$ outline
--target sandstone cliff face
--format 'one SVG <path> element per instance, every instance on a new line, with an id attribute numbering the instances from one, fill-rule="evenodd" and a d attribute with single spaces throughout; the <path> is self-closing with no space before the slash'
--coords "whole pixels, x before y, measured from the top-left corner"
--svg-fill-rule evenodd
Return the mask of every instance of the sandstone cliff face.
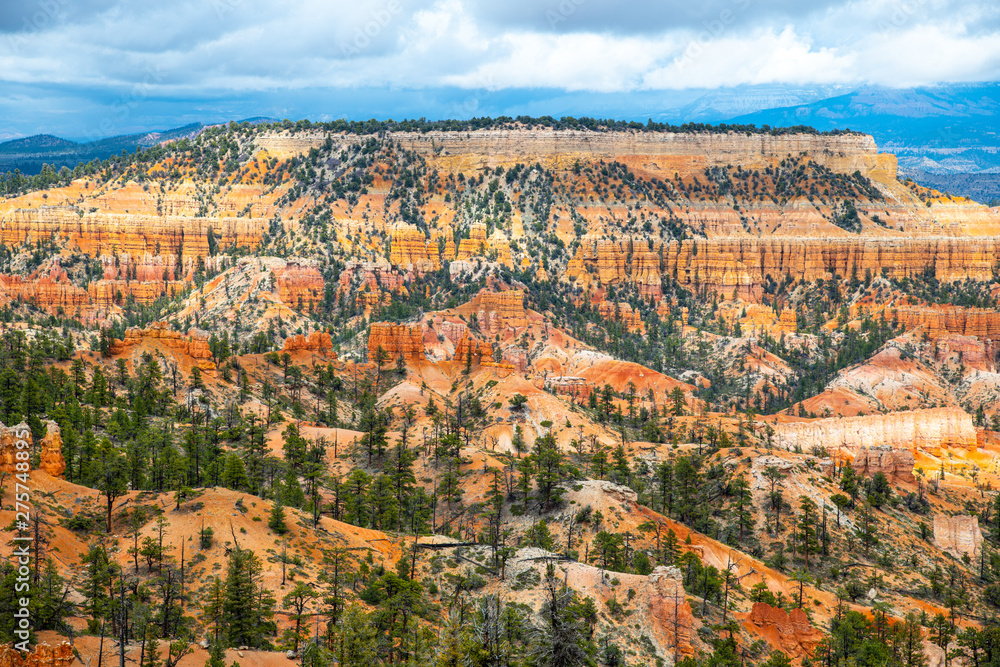
<path id="1" fill-rule="evenodd" d="M 768 237 L 733 237 L 676 241 L 654 246 L 652 252 L 657 256 L 661 275 L 671 276 L 688 289 L 704 288 L 727 297 L 735 295 L 747 301 L 758 301 L 763 293 L 764 280 L 768 276 L 779 282 L 788 276 L 795 280 L 829 279 L 835 274 L 846 277 L 856 270 L 862 276 L 866 270 L 893 278 L 913 277 L 932 266 L 937 279 L 946 282 L 968 279 L 991 281 L 995 255 L 1000 251 L 1000 239 L 989 237 L 890 238 L 868 237 L 834 238 Z M 647 293 L 655 293 L 649 257 L 637 262 L 636 248 L 649 246 L 647 239 L 633 238 L 615 240 L 587 234 L 570 262 L 562 279 L 585 288 L 622 283 L 636 283 Z"/>
<path id="2" fill-rule="evenodd" d="M 852 462 L 852 467 L 857 475 L 864 476 L 873 476 L 880 472 L 884 474 L 891 480 L 914 483 L 915 479 L 913 474 L 914 462 L 914 456 L 912 451 L 903 449 L 895 450 L 888 447 L 878 447 L 870 449 L 865 447 L 858 451 Z"/>
<path id="3" fill-rule="evenodd" d="M 127 329 L 125 339 L 112 341 L 111 354 L 115 356 L 128 353 L 130 349 L 147 341 L 161 345 L 173 351 L 177 354 L 191 359 L 195 365 L 204 371 L 212 371 L 217 370 L 208 343 L 210 337 L 207 332 L 192 328 L 187 334 L 171 330 L 167 322 L 157 322 L 144 329 L 134 327 Z"/>
<path id="4" fill-rule="evenodd" d="M 617 322 L 622 322 L 629 331 L 641 333 L 645 331 L 645 325 L 641 318 L 640 314 L 632 309 L 631 305 L 625 302 L 614 303 L 609 301 L 601 301 L 598 305 L 598 309 L 602 319 L 606 321 Z"/>
<path id="5" fill-rule="evenodd" d="M 39 209 L 15 210 L 0 216 L 0 244 L 11 246 L 53 238 L 69 240 L 70 245 L 93 257 L 126 253 L 135 257 L 166 254 L 185 257 L 210 256 L 209 231 L 221 249 L 236 245 L 255 249 L 268 228 L 267 219 L 233 218 L 202 218 L 175 216 L 157 216 L 137 214 L 89 213 L 80 216 L 74 207 L 44 207 Z"/>
<path id="6" fill-rule="evenodd" d="M 332 353 L 333 346 L 331 337 L 329 333 L 317 331 L 306 335 L 294 335 L 286 338 L 283 345 L 283 351 L 291 352 L 296 351 L 313 351 L 320 352 L 325 354 Z"/>
<path id="7" fill-rule="evenodd" d="M 420 230 L 410 225 L 399 225 L 391 232 L 390 263 L 406 270 L 422 273 L 440 269 L 440 255 L 438 245 L 433 241 L 428 240 Z"/>
<path id="8" fill-rule="evenodd" d="M 654 637 L 661 646 L 675 648 L 679 655 L 691 655 L 694 651 L 692 643 L 695 635 L 693 614 L 686 600 L 683 584 L 683 575 L 677 567 L 658 566 L 648 577 L 647 584 L 649 591 L 649 615 L 654 621 L 653 631 Z"/>
<path id="9" fill-rule="evenodd" d="M 478 296 L 478 322 L 480 330 L 485 334 L 495 335 L 506 329 L 516 329 L 527 325 L 527 318 L 524 308 L 524 292 L 520 290 L 505 290 L 498 292 L 483 291 Z M 477 305 L 474 299 L 473 306 Z"/>
<path id="10" fill-rule="evenodd" d="M 807 452 L 814 446 L 826 447 L 833 455 L 838 450 L 854 456 L 864 448 L 869 450 L 885 446 L 895 450 L 938 450 L 943 447 L 967 448 L 976 447 L 976 435 L 971 416 L 957 408 L 937 408 L 867 416 L 823 419 L 805 423 L 791 423 L 778 426 L 776 436 L 778 446 L 788 449 L 798 446 Z"/>
<path id="11" fill-rule="evenodd" d="M 53 647 L 46 643 L 42 643 L 34 647 L 31 651 L 24 655 L 12 646 L 4 646 L 0 651 L 0 667 L 70 667 L 74 660 L 73 650 L 69 642 L 63 642 Z"/>
<path id="12" fill-rule="evenodd" d="M 276 288 L 281 301 L 290 307 L 300 311 L 311 311 L 321 303 L 324 296 L 325 282 L 318 268 L 314 263 L 301 261 L 289 261 L 284 268 L 277 268 L 273 270 L 275 277 Z"/>
<path id="13" fill-rule="evenodd" d="M 461 240 L 456 253 L 454 259 L 460 261 L 468 260 L 480 256 L 494 256 L 498 262 L 508 267 L 514 267 L 509 242 L 506 236 L 498 230 L 487 239 L 487 226 L 482 223 L 474 223 L 470 229 L 470 238 Z"/>
<path id="14" fill-rule="evenodd" d="M 456 345 L 453 360 L 460 363 L 470 365 L 475 365 L 482 364 L 487 365 L 493 363 L 493 349 L 489 341 L 480 341 L 475 337 L 470 335 L 468 331 L 465 331 L 462 337 Z"/>
<path id="15" fill-rule="evenodd" d="M 931 338 L 936 339 L 951 334 L 976 337 L 995 342 L 1000 341 L 1000 312 L 992 310 L 951 306 L 926 307 L 918 306 L 900 306 L 884 310 L 886 319 L 895 320 L 907 330 L 921 328 Z"/>
<path id="16" fill-rule="evenodd" d="M 16 455 L 18 451 L 32 452 L 33 439 L 30 429 L 25 422 L 9 428 L 0 422 L 0 471 L 12 474 L 18 473 L 17 467 L 18 459 Z M 65 463 L 61 449 L 62 445 L 60 429 L 54 421 L 44 421 L 47 428 L 46 434 L 39 443 L 40 457 L 39 469 L 55 477 L 61 477 L 65 470 Z M 28 447 L 20 450 L 17 445 L 20 440 L 27 443 Z"/>
<path id="17" fill-rule="evenodd" d="M 805 613 L 800 609 L 793 609 L 791 613 L 763 602 L 755 602 L 744 625 L 766 639 L 774 648 L 782 651 L 793 659 L 810 656 L 824 636 L 823 632 L 812 625 Z"/>
<path id="18" fill-rule="evenodd" d="M 408 362 L 415 363 L 426 360 L 423 341 L 423 330 L 421 325 L 403 325 L 382 322 L 378 323 L 372 323 L 368 340 L 368 356 L 370 361 L 375 361 L 379 347 L 389 354 L 391 361 L 401 356 Z"/>
<path id="19" fill-rule="evenodd" d="M 983 537 L 978 524 L 978 518 L 974 516 L 955 516 L 935 515 L 933 527 L 935 546 L 959 558 L 966 554 L 971 558 L 975 558 L 978 554 L 983 542 Z"/>

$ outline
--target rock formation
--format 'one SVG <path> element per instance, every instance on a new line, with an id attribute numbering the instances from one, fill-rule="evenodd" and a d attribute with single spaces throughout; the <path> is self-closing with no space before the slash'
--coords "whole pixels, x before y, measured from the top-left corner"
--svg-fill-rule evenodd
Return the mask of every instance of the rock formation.
<path id="1" fill-rule="evenodd" d="M 601 301 L 598 305 L 598 309 L 602 319 L 606 321 L 622 322 L 630 332 L 645 332 L 645 325 L 639 312 L 633 310 L 630 304 L 623 302 L 614 303 L 609 301 Z"/>
<path id="2" fill-rule="evenodd" d="M 885 317 L 899 323 L 906 330 L 921 328 L 930 338 L 935 339 L 951 334 L 976 337 L 995 342 L 1000 341 L 1000 311 L 952 306 L 900 306 L 885 309 Z"/>
<path id="3" fill-rule="evenodd" d="M 545 388 L 559 394 L 573 397 L 576 401 L 588 398 L 593 389 L 591 384 L 586 378 L 571 376 L 549 376 L 545 378 Z"/>
<path id="4" fill-rule="evenodd" d="M 863 447 L 858 451 L 851 464 L 856 474 L 863 476 L 873 476 L 880 472 L 884 474 L 891 480 L 906 482 L 914 482 L 915 478 L 913 474 L 914 462 L 914 456 L 912 451 L 904 449 L 895 450 L 890 447 Z"/>
<path id="5" fill-rule="evenodd" d="M 487 226 L 482 223 L 474 223 L 470 229 L 470 238 L 460 240 L 455 259 L 459 261 L 468 260 L 474 257 L 485 256 L 491 256 L 505 266 L 514 267 L 509 242 L 506 236 L 498 230 L 487 239 Z"/>
<path id="6" fill-rule="evenodd" d="M 323 300 L 325 283 L 318 267 L 314 263 L 296 262 L 288 262 L 283 269 L 277 268 L 273 270 L 277 294 L 281 301 L 291 308 L 300 311 L 311 311 Z"/>
<path id="7" fill-rule="evenodd" d="M 283 351 L 293 352 L 294 351 L 315 351 L 325 353 L 331 353 L 333 346 L 330 334 L 326 332 L 316 331 L 306 335 L 294 335 L 286 338 L 283 345 Z"/>
<path id="8" fill-rule="evenodd" d="M 12 646 L 8 645 L 0 649 L 0 667 L 70 667 L 74 660 L 73 647 L 67 642 L 63 642 L 53 647 L 46 643 L 37 644 L 31 651 L 24 655 Z"/>
<path id="9" fill-rule="evenodd" d="M 84 253 L 96 258 L 102 255 L 128 254 L 133 257 L 165 254 L 189 258 L 210 256 L 209 234 L 220 250 L 234 245 L 255 248 L 269 228 L 267 219 L 237 217 L 214 218 L 95 212 L 80 214 L 74 206 L 33 209 L 19 209 L 0 216 L 0 244 L 9 246 L 57 238 L 64 239 Z"/>
<path id="10" fill-rule="evenodd" d="M 839 448 L 853 457 L 863 448 L 888 447 L 892 449 L 936 451 L 943 447 L 967 448 L 976 447 L 976 435 L 971 416 L 957 408 L 936 408 L 877 415 L 827 419 L 779 425 L 776 434 L 776 445 L 788 449 L 798 447 L 807 452 L 814 446 L 826 447 L 833 456 Z"/>
<path id="11" fill-rule="evenodd" d="M 690 655 L 694 651 L 692 641 L 695 633 L 693 614 L 686 600 L 686 596 L 683 586 L 683 575 L 677 567 L 658 566 L 647 578 L 647 584 L 649 588 L 649 615 L 654 620 L 653 633 L 660 646 L 676 648 L 679 654 Z"/>
<path id="12" fill-rule="evenodd" d="M 824 636 L 821 630 L 813 626 L 802 609 L 794 609 L 790 612 L 772 606 L 764 602 L 755 602 L 744 624 L 759 635 L 769 640 L 773 647 L 782 651 L 794 659 L 812 655 L 814 650 Z"/>
<path id="13" fill-rule="evenodd" d="M 192 359 L 194 364 L 204 371 L 214 371 L 216 368 L 209 345 L 209 333 L 194 328 L 186 334 L 171 330 L 167 322 L 152 323 L 147 329 L 140 329 L 136 327 L 129 328 L 126 332 L 125 338 L 121 340 L 114 340 L 111 346 L 111 355 L 118 355 L 126 353 L 133 347 L 148 341 L 152 343 L 162 345 L 178 354 Z"/>
<path id="14" fill-rule="evenodd" d="M 33 440 L 30 428 L 23 422 L 12 427 L 8 427 L 0 423 L 0 471 L 12 474 L 18 473 L 17 467 L 18 459 L 16 455 L 17 451 L 24 451 L 30 454 L 33 450 Z M 66 467 L 62 452 L 62 442 L 59 426 L 53 421 L 44 421 L 48 431 L 39 444 L 39 450 L 40 458 L 39 469 L 55 477 L 62 477 Z M 28 447 L 21 449 L 16 446 L 19 441 L 27 442 Z"/>
<path id="15" fill-rule="evenodd" d="M 493 356 L 493 349 L 489 341 L 480 341 L 475 337 L 470 335 L 466 330 L 462 337 L 456 345 L 453 360 L 459 363 L 469 365 L 476 365 L 480 364 L 489 365 L 494 363 Z"/>
<path id="16" fill-rule="evenodd" d="M 934 540 L 935 546 L 959 558 L 966 554 L 971 558 L 975 559 L 983 542 L 983 536 L 980 530 L 977 517 L 965 515 L 955 516 L 935 515 L 933 524 Z"/>
<path id="17" fill-rule="evenodd" d="M 687 288 L 705 288 L 727 297 L 734 295 L 748 301 L 758 301 L 762 295 L 765 279 L 769 276 L 777 282 L 789 276 L 794 280 L 830 279 L 833 275 L 848 276 L 854 271 L 880 273 L 892 278 L 915 277 L 931 266 L 937 279 L 946 282 L 967 279 L 991 281 L 994 258 L 1000 250 L 1000 238 L 986 237 L 894 238 L 876 237 L 825 238 L 773 237 L 717 238 L 677 241 L 652 246 L 663 272 Z M 634 248 L 648 243 L 645 238 L 609 239 L 591 234 L 584 236 L 562 279 L 585 288 L 622 283 L 640 284 L 647 293 L 651 292 L 648 260 L 636 261 Z"/>
<path id="18" fill-rule="evenodd" d="M 440 255 L 437 243 L 427 239 L 422 231 L 412 225 L 399 225 L 391 232 L 390 263 L 406 270 L 422 273 L 440 269 Z"/>
<path id="19" fill-rule="evenodd" d="M 498 292 L 484 291 L 478 297 L 478 324 L 480 329 L 484 334 L 495 335 L 508 328 L 516 329 L 527 325 L 527 318 L 524 308 L 524 291 L 511 289 Z"/>
<path id="20" fill-rule="evenodd" d="M 408 362 L 415 363 L 426 360 L 423 341 L 423 330 L 421 325 L 407 325 L 382 322 L 378 323 L 372 323 L 368 340 L 368 357 L 370 361 L 375 361 L 379 347 L 389 354 L 390 359 L 394 360 L 401 356 Z"/>

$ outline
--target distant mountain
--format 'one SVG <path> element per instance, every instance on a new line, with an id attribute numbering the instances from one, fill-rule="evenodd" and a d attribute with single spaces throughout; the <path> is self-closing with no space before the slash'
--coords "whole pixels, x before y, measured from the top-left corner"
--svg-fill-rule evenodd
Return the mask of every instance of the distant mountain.
<path id="1" fill-rule="evenodd" d="M 930 88 L 904 89 L 868 87 L 809 103 L 785 106 L 731 117 L 730 122 L 777 126 L 808 125 L 821 130 L 844 129 L 848 128 L 873 134 L 881 149 L 897 154 L 901 171 L 928 185 L 933 183 L 920 179 L 927 174 L 955 176 L 947 182 L 954 192 L 985 202 L 1000 197 L 999 180 L 991 178 L 971 179 L 966 175 L 1000 173 L 1000 83 L 947 85 Z"/>
<path id="2" fill-rule="evenodd" d="M 75 142 L 45 134 L 31 136 L 15 139 L 0 143 L 0 154 L 26 154 L 66 150 L 79 145 Z"/>
<path id="3" fill-rule="evenodd" d="M 653 121 L 674 123 L 695 122 L 716 122 L 726 120 L 736 116 L 749 114 L 780 107 L 788 107 L 807 104 L 826 98 L 842 90 L 840 88 L 829 86 L 802 88 L 792 88 L 781 86 L 742 86 L 733 88 L 708 91 L 690 103 L 665 111 L 652 117 Z"/>
<path id="4" fill-rule="evenodd" d="M 57 170 L 64 166 L 71 167 L 97 159 L 102 160 L 125 151 L 132 152 L 139 148 L 146 148 L 166 142 L 195 136 L 209 125 L 201 123 L 193 123 L 172 129 L 116 136 L 91 141 L 77 142 L 45 134 L 19 138 L 0 143 L 0 173 L 17 169 L 28 175 L 39 173 L 45 164 L 51 165 Z M 254 117 L 235 122 L 240 123 L 246 122 L 253 125 L 270 122 L 275 119 L 263 117 Z"/>

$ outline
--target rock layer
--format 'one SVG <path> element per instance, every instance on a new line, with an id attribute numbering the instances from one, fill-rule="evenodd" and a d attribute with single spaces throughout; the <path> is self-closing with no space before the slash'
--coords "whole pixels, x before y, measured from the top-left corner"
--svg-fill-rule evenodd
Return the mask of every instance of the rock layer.
<path id="1" fill-rule="evenodd" d="M 913 474 L 914 462 L 914 456 L 912 451 L 903 449 L 894 450 L 888 447 L 881 447 L 871 448 L 863 447 L 855 456 L 851 464 L 856 474 L 863 476 L 873 476 L 880 472 L 884 474 L 891 480 L 906 482 L 914 482 L 915 478 Z"/>
<path id="2" fill-rule="evenodd" d="M 773 647 L 782 651 L 792 658 L 799 658 L 811 655 L 824 636 L 822 631 L 813 626 L 803 610 L 797 608 L 789 612 L 783 609 L 774 607 L 764 602 L 755 602 L 746 621 L 758 634 L 768 639 Z"/>
<path id="3" fill-rule="evenodd" d="M 191 359 L 195 365 L 204 371 L 214 371 L 216 368 L 209 345 L 209 334 L 203 330 L 193 329 L 186 334 L 171 330 L 167 322 L 157 322 L 144 329 L 134 327 L 127 329 L 125 338 L 121 340 L 114 340 L 111 347 L 111 355 L 125 354 L 133 347 L 141 344 L 146 341 L 155 342 L 173 351 L 177 354 Z"/>
<path id="4" fill-rule="evenodd" d="M 408 362 L 416 363 L 426 360 L 424 348 L 422 325 L 403 325 L 391 323 L 382 322 L 371 325 L 368 341 L 368 360 L 374 362 L 380 347 L 394 360 L 401 356 Z"/>
<path id="5" fill-rule="evenodd" d="M 973 558 L 978 554 L 983 542 L 983 537 L 978 524 L 978 518 L 974 516 L 955 516 L 935 515 L 933 527 L 935 546 L 959 558 L 966 554 Z"/>
<path id="6" fill-rule="evenodd" d="M 29 454 L 33 451 L 33 440 L 30 428 L 23 422 L 12 427 L 8 427 L 0 423 L 0 470 L 9 474 L 20 472 L 17 468 L 18 459 L 17 452 L 23 451 Z M 55 477 L 62 477 L 66 467 L 62 452 L 61 432 L 58 425 L 53 421 L 44 421 L 47 428 L 46 434 L 39 443 L 40 457 L 39 469 Z M 24 442 L 28 445 L 18 448 L 18 442 Z"/>
<path id="7" fill-rule="evenodd" d="M 923 307 L 919 306 L 902 306 L 894 308 L 886 308 L 885 318 L 896 321 L 907 330 L 921 328 L 930 338 L 935 339 L 951 334 L 977 337 L 983 340 L 1000 341 L 1000 311 L 952 306 Z"/>
<path id="8" fill-rule="evenodd" d="M 778 445 L 787 449 L 798 447 L 805 451 L 818 446 L 825 447 L 835 456 L 839 450 L 854 457 L 863 449 L 886 447 L 895 450 L 915 450 L 936 451 L 944 447 L 951 447 L 968 449 L 976 446 L 976 435 L 971 416 L 957 408 L 937 408 L 878 415 L 824 419 L 807 422 L 783 424 L 778 427 L 776 438 Z"/>
<path id="9" fill-rule="evenodd" d="M 63 642 L 53 647 L 46 643 L 37 644 L 28 654 L 23 654 L 12 646 L 4 646 L 0 652 L 0 667 L 70 667 L 74 660 L 73 647 L 67 642 Z"/>
<path id="10" fill-rule="evenodd" d="M 294 335 L 286 338 L 283 345 L 283 351 L 293 352 L 294 351 L 315 351 L 325 353 L 332 352 L 333 345 L 330 333 L 317 331 L 306 335 Z"/>

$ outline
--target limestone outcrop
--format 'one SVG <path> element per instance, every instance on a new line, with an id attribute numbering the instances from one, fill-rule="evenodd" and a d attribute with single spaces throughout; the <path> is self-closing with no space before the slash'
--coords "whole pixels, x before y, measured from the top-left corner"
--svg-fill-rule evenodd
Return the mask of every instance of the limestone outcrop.
<path id="1" fill-rule="evenodd" d="M 922 450 L 934 452 L 946 447 L 969 449 L 976 446 L 976 433 L 971 416 L 957 408 L 937 408 L 899 412 L 881 415 L 823 419 L 806 422 L 782 424 L 777 429 L 776 444 L 789 450 L 798 447 L 807 452 L 814 446 L 825 447 L 834 456 L 838 450 L 853 457 L 863 449 L 886 447 L 896 450 Z"/>
<path id="2" fill-rule="evenodd" d="M 316 331 L 306 335 L 294 335 L 286 338 L 283 345 L 283 351 L 293 352 L 294 351 L 314 351 L 324 353 L 331 353 L 333 346 L 330 334 L 326 332 Z"/>
<path id="3" fill-rule="evenodd" d="M 209 237 L 219 250 L 234 246 L 256 248 L 269 227 L 266 219 L 240 217 L 217 218 L 97 212 L 81 214 L 74 206 L 14 210 L 0 216 L 0 244 L 8 246 L 56 238 L 69 240 L 70 245 L 95 258 L 104 255 L 128 254 L 133 257 L 164 254 L 189 258 L 211 256 Z"/>
<path id="4" fill-rule="evenodd" d="M 18 459 L 15 454 L 19 451 L 26 451 L 30 453 L 33 449 L 33 439 L 30 428 L 23 422 L 12 427 L 8 427 L 0 423 L 0 471 L 16 475 Z M 60 427 L 52 420 L 43 422 L 47 428 L 46 434 L 39 443 L 39 450 L 40 458 L 39 469 L 55 477 L 62 477 L 66 467 L 62 452 L 62 444 Z M 27 442 L 29 446 L 25 449 L 19 449 L 16 444 L 20 441 Z"/>
<path id="5" fill-rule="evenodd" d="M 194 365 L 205 371 L 214 371 L 216 368 L 209 345 L 209 334 L 203 330 L 193 329 L 186 334 L 170 329 L 168 322 L 157 322 L 144 329 L 134 327 L 127 329 L 125 338 L 121 340 L 115 339 L 111 346 L 111 354 L 116 356 L 127 353 L 130 349 L 145 342 L 162 345 L 177 354 L 191 359 Z"/>
<path id="6" fill-rule="evenodd" d="M 27 654 L 23 654 L 11 645 L 4 646 L 0 651 L 0 667 L 70 667 L 74 660 L 73 647 L 67 642 L 62 642 L 53 647 L 44 642 L 37 645 Z"/>
<path id="7" fill-rule="evenodd" d="M 423 339 L 423 329 L 421 325 L 408 325 L 380 322 L 371 325 L 368 341 L 368 357 L 371 362 L 375 360 L 380 346 L 393 361 L 402 355 L 406 362 L 416 363 L 426 360 Z"/>
<path id="8" fill-rule="evenodd" d="M 983 536 L 979 527 L 977 517 L 965 515 L 956 516 L 936 515 L 933 523 L 934 543 L 940 549 L 960 558 L 967 553 L 970 558 L 975 558 L 978 554 L 983 542 Z"/>

